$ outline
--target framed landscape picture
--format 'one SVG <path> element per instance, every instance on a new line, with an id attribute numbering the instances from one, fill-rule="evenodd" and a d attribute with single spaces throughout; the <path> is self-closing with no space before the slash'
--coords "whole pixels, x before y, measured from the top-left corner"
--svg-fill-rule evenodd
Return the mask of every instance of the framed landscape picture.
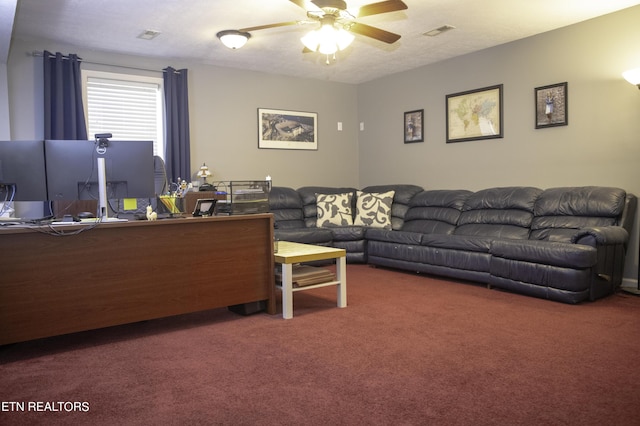
<path id="1" fill-rule="evenodd" d="M 568 87 L 567 82 L 544 86 L 535 88 L 535 100 L 536 116 L 535 129 L 568 125 L 568 112 L 567 108 L 568 100 L 568 95 L 567 91 Z"/>
<path id="2" fill-rule="evenodd" d="M 446 131 L 447 143 L 497 138 L 503 138 L 503 84 L 483 88 L 447 95 L 446 96 Z"/>
<path id="3" fill-rule="evenodd" d="M 404 112 L 404 143 L 424 142 L 423 133 L 424 135 L 424 110 L 415 110 L 415 111 Z"/>
<path id="4" fill-rule="evenodd" d="M 317 150 L 317 113 L 258 108 L 258 114 L 259 136 L 259 148 L 274 149 Z"/>

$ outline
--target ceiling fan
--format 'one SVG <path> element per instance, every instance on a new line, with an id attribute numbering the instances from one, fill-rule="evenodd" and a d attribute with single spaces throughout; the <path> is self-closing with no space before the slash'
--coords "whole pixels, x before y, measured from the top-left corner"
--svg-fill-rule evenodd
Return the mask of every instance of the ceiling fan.
<path id="1" fill-rule="evenodd" d="M 350 11 L 345 1 L 341 0 L 289 0 L 293 3 L 307 11 L 307 16 L 311 21 L 292 21 L 249 27 L 238 30 L 228 30 L 219 32 L 218 37 L 225 43 L 224 37 L 235 38 L 239 43 L 232 48 L 241 47 L 251 36 L 250 32 L 277 27 L 319 22 L 319 29 L 312 31 L 305 36 L 301 40 L 305 46 L 304 52 L 318 51 L 324 54 L 330 55 L 348 46 L 354 38 L 352 33 L 372 38 L 390 44 L 400 39 L 400 35 L 355 21 L 358 18 L 407 9 L 407 5 L 402 0 L 388 0 L 364 5 L 355 11 Z"/>

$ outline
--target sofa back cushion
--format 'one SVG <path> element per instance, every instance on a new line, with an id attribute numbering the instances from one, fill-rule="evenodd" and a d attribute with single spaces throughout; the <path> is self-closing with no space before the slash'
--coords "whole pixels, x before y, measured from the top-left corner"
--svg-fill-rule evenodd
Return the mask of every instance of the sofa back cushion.
<path id="1" fill-rule="evenodd" d="M 343 187 L 337 187 L 308 186 L 299 188 L 297 191 L 301 198 L 303 207 L 302 206 L 304 221 L 306 227 L 316 227 L 318 214 L 316 199 L 316 194 L 322 194 L 326 195 L 333 194 L 343 194 L 348 193 L 352 194 L 351 199 L 351 204 L 350 209 L 352 213 L 355 212 L 356 190 L 355 188 Z"/>
<path id="2" fill-rule="evenodd" d="M 386 193 L 392 191 L 394 192 L 393 201 L 391 207 L 391 229 L 396 230 L 402 229 L 405 216 L 409 208 L 409 204 L 411 200 L 415 195 L 424 190 L 420 186 L 408 184 L 391 184 L 387 185 L 380 185 L 368 186 L 362 189 L 362 192 L 367 193 Z"/>
<path id="3" fill-rule="evenodd" d="M 531 239 L 555 241 L 569 241 L 577 228 L 618 225 L 625 206 L 627 195 L 624 190 L 617 188 L 589 186 L 584 187 L 567 187 L 551 188 L 544 191 L 535 203 L 534 216 L 531 227 Z"/>
<path id="4" fill-rule="evenodd" d="M 418 193 L 411 199 L 408 210 L 404 218 L 403 231 L 416 232 L 428 234 L 452 234 L 455 228 L 466 200 L 472 193 L 471 191 L 461 190 L 427 190 Z"/>
<path id="5" fill-rule="evenodd" d="M 300 196 L 297 191 L 292 188 L 284 187 L 272 187 L 269 194 L 269 205 L 270 211 L 274 216 L 274 220 L 276 228 L 281 229 L 288 229 L 305 228 L 303 212 L 303 205 Z"/>
<path id="6" fill-rule="evenodd" d="M 534 205 L 542 190 L 537 188 L 529 187 L 505 187 L 501 188 L 490 188 L 473 193 L 466 200 L 456 228 L 453 234 L 515 239 L 525 239 L 529 238 L 530 227 L 533 219 Z"/>

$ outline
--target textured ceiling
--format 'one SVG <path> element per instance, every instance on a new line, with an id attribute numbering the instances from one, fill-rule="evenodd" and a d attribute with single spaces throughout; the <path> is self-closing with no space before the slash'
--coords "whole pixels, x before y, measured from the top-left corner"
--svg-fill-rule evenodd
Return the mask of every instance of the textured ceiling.
<path id="1" fill-rule="evenodd" d="M 48 39 L 80 48 L 166 58 L 301 77 L 349 83 L 359 83 L 555 29 L 639 4 L 638 0 L 403 0 L 408 6 L 407 10 L 360 18 L 360 22 L 402 35 L 402 39 L 391 45 L 360 36 L 329 65 L 325 65 L 326 57 L 316 53 L 303 53 L 300 37 L 317 26 L 311 24 L 290 26 L 254 31 L 248 43 L 241 49 L 229 50 L 216 39 L 217 31 L 306 19 L 305 10 L 287 0 L 19 0 L 12 37 L 28 40 Z M 457 28 L 435 37 L 426 37 L 423 33 L 444 25 L 451 25 Z M 161 35 L 150 41 L 137 38 L 145 30 L 159 30 Z M 374 2 L 365 0 L 346 0 L 350 8 Z M 0 38 L 11 22 L 3 17 L 0 21 Z M 15 0 L 0 0 L 9 4 Z"/>

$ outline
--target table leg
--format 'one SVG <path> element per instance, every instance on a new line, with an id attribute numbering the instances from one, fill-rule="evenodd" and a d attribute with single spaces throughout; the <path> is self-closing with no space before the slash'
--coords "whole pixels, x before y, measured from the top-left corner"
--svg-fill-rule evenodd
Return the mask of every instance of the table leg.
<path id="1" fill-rule="evenodd" d="M 346 265 L 346 257 L 344 256 L 336 259 L 336 277 L 339 282 L 337 286 L 337 307 L 343 308 L 347 306 L 347 288 Z"/>
<path id="2" fill-rule="evenodd" d="M 283 319 L 289 319 L 293 318 L 293 288 L 292 279 L 293 271 L 292 264 L 288 264 L 282 263 L 282 303 Z"/>

